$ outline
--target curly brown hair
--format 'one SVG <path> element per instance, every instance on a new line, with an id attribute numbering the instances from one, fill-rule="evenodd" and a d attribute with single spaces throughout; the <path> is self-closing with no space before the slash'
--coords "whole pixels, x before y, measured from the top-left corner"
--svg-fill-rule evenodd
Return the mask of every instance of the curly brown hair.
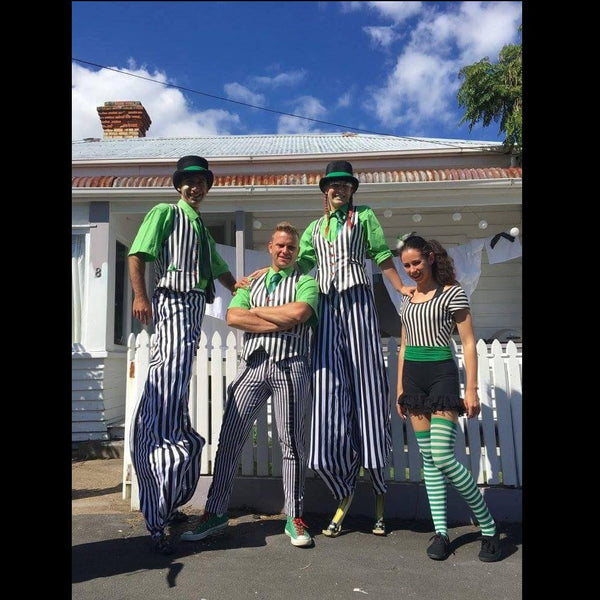
<path id="1" fill-rule="evenodd" d="M 458 285 L 453 258 L 449 256 L 445 248 L 436 239 L 427 240 L 417 235 L 410 235 L 404 242 L 400 250 L 400 257 L 406 249 L 413 249 L 419 251 L 424 258 L 428 257 L 432 252 L 434 255 L 434 261 L 432 264 L 432 275 L 439 285 Z"/>

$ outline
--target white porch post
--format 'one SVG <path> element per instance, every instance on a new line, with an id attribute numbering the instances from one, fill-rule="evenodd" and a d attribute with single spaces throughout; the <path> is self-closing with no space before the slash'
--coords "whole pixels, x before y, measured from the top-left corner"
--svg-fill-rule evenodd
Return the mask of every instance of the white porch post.
<path id="1" fill-rule="evenodd" d="M 113 330 L 108 321 L 109 275 L 110 277 L 109 260 L 109 202 L 91 202 L 89 214 L 90 223 L 97 226 L 90 228 L 90 245 L 87 293 L 87 334 L 82 342 L 87 352 L 104 352 L 107 348 L 107 336 L 113 334 Z"/>
<path id="2" fill-rule="evenodd" d="M 245 254 L 245 212 L 239 210 L 235 212 L 235 224 L 236 230 L 235 237 L 236 259 L 236 280 L 241 278 L 245 273 L 245 262 L 244 258 Z M 243 336 L 243 331 L 239 329 L 236 329 L 236 343 L 238 348 L 241 347 Z"/>

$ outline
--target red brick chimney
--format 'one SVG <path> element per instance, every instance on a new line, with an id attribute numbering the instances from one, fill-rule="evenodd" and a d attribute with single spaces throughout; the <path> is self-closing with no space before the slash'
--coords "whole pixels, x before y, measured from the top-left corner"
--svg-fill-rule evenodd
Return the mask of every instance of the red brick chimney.
<path id="1" fill-rule="evenodd" d="M 149 116 L 140 101 L 115 101 L 113 102 L 105 102 L 103 106 L 97 107 L 104 133 L 104 138 L 127 138 L 144 137 L 151 124 Z"/>

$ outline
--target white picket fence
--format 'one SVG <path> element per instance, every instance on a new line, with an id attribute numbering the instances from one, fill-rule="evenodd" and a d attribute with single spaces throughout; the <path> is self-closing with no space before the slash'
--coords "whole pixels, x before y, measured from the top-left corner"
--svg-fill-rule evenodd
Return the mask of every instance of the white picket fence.
<path id="1" fill-rule="evenodd" d="M 477 419 L 460 418 L 456 447 L 457 457 L 471 472 L 479 485 L 522 488 L 522 353 L 511 340 L 503 346 L 497 339 L 489 345 L 480 339 L 477 344 L 478 358 L 478 381 L 481 412 Z M 190 414 L 194 427 L 206 440 L 201 459 L 201 475 L 211 475 L 224 409 L 227 387 L 235 377 L 238 364 L 237 335 L 231 330 L 213 327 L 207 334 L 203 330 L 195 360 L 190 390 Z M 398 417 L 395 408 L 398 343 L 390 337 L 386 351 L 391 398 L 393 447 L 387 471 L 387 480 L 397 482 L 421 482 L 423 478 L 421 458 L 412 426 Z M 151 338 L 145 331 L 137 335 L 131 334 L 128 341 L 128 361 L 123 480 L 123 499 L 131 498 L 131 510 L 139 510 L 136 478 L 129 451 L 131 419 L 143 389 L 149 362 Z M 270 400 L 263 408 L 247 441 L 240 460 L 240 477 L 281 477 L 282 461 L 275 423 L 271 418 Z M 461 388 L 464 381 L 463 362 L 459 347 L 452 343 L 452 349 L 461 374 Z M 316 477 L 315 473 L 309 469 L 307 477 Z M 306 423 L 311 423 L 309 410 Z"/>

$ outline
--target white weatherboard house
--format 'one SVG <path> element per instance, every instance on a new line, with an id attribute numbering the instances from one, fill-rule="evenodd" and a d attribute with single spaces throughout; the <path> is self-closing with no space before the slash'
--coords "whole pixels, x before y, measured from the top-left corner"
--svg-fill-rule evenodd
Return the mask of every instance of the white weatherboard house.
<path id="1" fill-rule="evenodd" d="M 72 443 L 110 440 L 111 430 L 124 422 L 127 375 L 127 338 L 142 329 L 131 317 L 131 293 L 127 270 L 127 253 L 145 213 L 158 202 L 177 202 L 178 195 L 171 182 L 176 163 L 183 155 L 196 154 L 206 158 L 215 176 L 214 185 L 203 202 L 202 215 L 237 279 L 251 271 L 259 251 L 264 253 L 264 265 L 268 264 L 266 245 L 275 224 L 287 219 L 301 231 L 324 210 L 318 183 L 329 161 L 341 159 L 350 161 L 360 182 L 354 203 L 372 206 L 381 222 L 391 249 L 398 235 L 414 231 L 426 238 L 437 238 L 455 259 L 460 281 L 470 296 L 477 339 L 522 342 L 521 236 L 497 236 L 522 228 L 522 170 L 500 144 L 463 140 L 414 138 L 348 133 L 226 136 L 153 139 L 144 137 L 152 122 L 140 102 L 108 102 L 98 109 L 104 132 L 103 139 L 86 139 L 72 144 Z M 374 265 L 373 280 L 383 338 L 400 335 L 397 300 Z M 230 295 L 217 283 L 220 296 L 208 311 L 204 327 L 211 328 L 211 319 L 222 319 Z M 147 269 L 149 290 L 152 283 L 151 269 Z"/>

